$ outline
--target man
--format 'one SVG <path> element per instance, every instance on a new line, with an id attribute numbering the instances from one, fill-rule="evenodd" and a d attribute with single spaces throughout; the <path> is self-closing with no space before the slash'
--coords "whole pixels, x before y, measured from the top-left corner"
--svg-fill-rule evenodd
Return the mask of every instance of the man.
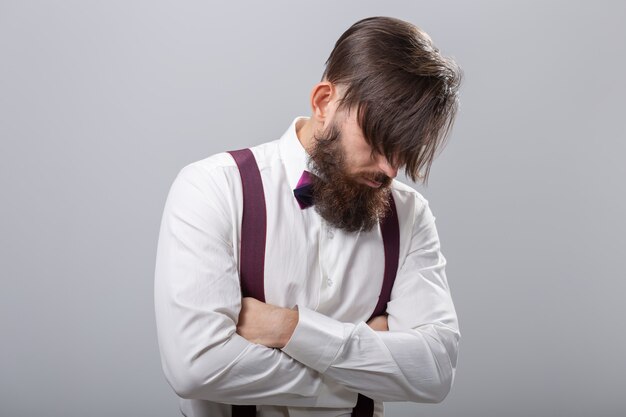
<path id="1" fill-rule="evenodd" d="M 461 71 L 453 61 L 440 55 L 428 35 L 408 22 L 388 17 L 371 17 L 355 23 L 340 37 L 326 64 L 322 80 L 311 89 L 311 117 L 296 117 L 280 139 L 250 148 L 260 171 L 266 208 L 267 234 L 263 273 L 265 301 L 242 296 L 239 272 L 243 201 L 242 176 L 232 154 L 223 152 L 185 166 L 179 173 L 171 187 L 164 210 L 159 239 L 155 277 L 155 297 L 157 328 L 164 374 L 180 399 L 181 412 L 187 416 L 232 416 L 235 405 L 254 405 L 258 416 L 349 416 L 362 395 L 373 401 L 373 416 L 383 416 L 383 401 L 442 402 L 454 381 L 460 335 L 433 215 L 423 195 L 394 179 L 402 166 L 410 178 L 426 180 L 433 157 L 447 135 L 456 114 Z M 380 224 L 390 211 L 390 195 L 397 213 L 399 232 L 398 268 L 385 313 L 370 318 L 381 294 L 386 258 Z M 309 203 L 297 193 L 306 179 L 312 191 Z"/>

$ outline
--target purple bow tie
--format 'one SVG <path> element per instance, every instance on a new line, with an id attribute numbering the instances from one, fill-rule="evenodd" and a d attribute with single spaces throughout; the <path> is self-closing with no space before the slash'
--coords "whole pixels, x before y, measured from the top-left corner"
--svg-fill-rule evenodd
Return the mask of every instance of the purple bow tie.
<path id="1" fill-rule="evenodd" d="M 313 180 L 314 174 L 310 173 L 311 172 L 305 170 L 302 174 L 295 189 L 293 191 L 296 199 L 301 209 L 304 209 L 313 205 L 314 204 L 313 197 Z"/>

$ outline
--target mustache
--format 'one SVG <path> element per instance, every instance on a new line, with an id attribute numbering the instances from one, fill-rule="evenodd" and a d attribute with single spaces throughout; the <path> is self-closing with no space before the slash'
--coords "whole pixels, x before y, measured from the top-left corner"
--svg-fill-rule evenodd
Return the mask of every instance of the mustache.
<path id="1" fill-rule="evenodd" d="M 378 174 L 374 179 L 374 181 L 384 184 L 389 183 L 392 181 L 391 177 L 390 177 L 385 174 Z"/>
<path id="2" fill-rule="evenodd" d="M 382 187 L 386 187 L 390 185 L 392 181 L 392 178 L 383 173 L 378 173 L 380 174 L 376 174 L 373 176 L 366 176 L 365 178 L 371 181 L 378 183 L 380 183 Z"/>

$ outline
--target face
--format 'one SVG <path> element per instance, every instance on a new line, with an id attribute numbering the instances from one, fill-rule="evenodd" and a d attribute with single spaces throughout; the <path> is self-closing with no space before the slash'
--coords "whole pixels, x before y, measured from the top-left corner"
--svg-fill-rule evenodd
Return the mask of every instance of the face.
<path id="1" fill-rule="evenodd" d="M 339 117 L 340 123 L 333 118 L 333 124 L 340 124 L 339 132 L 344 154 L 346 159 L 345 166 L 348 174 L 353 176 L 356 181 L 362 184 L 378 188 L 391 182 L 397 175 L 398 168 L 391 165 L 381 153 L 375 152 L 365 139 L 356 119 L 356 115 L 354 111 L 348 114 L 342 113 Z"/>
<path id="2" fill-rule="evenodd" d="M 389 204 L 390 185 L 397 172 L 397 167 L 392 167 L 382 155 L 373 151 L 364 138 L 353 112 L 347 115 L 338 112 L 323 132 L 314 135 L 314 144 L 310 152 L 311 157 L 320 176 L 314 178 L 313 189 L 316 211 L 329 223 L 335 227 L 351 232 L 363 230 L 367 231 L 372 229 L 386 212 Z"/>

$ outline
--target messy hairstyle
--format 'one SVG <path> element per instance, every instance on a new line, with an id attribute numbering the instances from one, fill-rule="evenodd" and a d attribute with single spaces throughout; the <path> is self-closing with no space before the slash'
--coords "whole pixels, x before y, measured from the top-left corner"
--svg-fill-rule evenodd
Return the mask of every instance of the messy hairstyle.
<path id="1" fill-rule="evenodd" d="M 454 122 L 458 107 L 458 92 L 463 72 L 453 59 L 441 55 L 426 32 L 412 24 L 396 18 L 379 16 L 362 19 L 346 30 L 337 41 L 326 63 L 322 79 L 341 87 L 344 92 L 338 103 L 338 110 L 356 110 L 357 120 L 366 140 L 375 152 L 383 154 L 392 165 L 405 168 L 406 175 L 414 181 L 420 180 L 427 185 L 430 167 L 438 149 L 442 148 Z"/>

